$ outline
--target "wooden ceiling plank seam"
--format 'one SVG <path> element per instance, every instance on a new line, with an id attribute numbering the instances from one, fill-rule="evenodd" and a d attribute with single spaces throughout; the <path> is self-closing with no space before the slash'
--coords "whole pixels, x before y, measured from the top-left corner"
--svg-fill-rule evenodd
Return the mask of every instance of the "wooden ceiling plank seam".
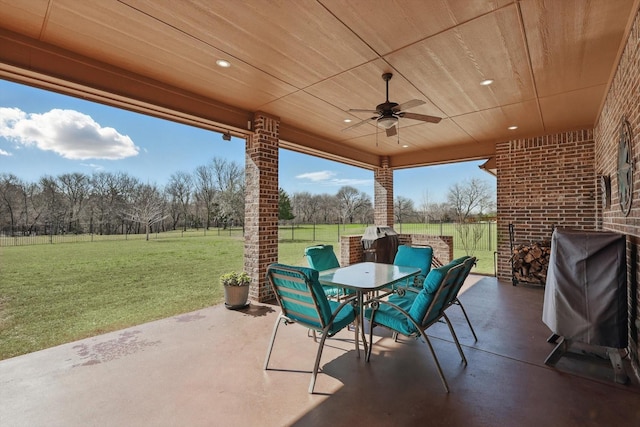
<path id="1" fill-rule="evenodd" d="M 52 7 L 53 0 L 48 0 L 47 5 L 40 32 L 38 39 L 42 41 L 47 28 L 51 11 Z"/>
<path id="2" fill-rule="evenodd" d="M 539 94 L 535 77 L 533 69 L 533 65 L 527 36 L 523 18 L 521 4 L 517 0 L 516 5 L 518 16 L 520 32 L 523 39 L 524 44 L 526 52 L 526 57 L 528 61 L 528 69 L 530 73 L 530 77 L 535 95 L 536 102 L 538 115 L 543 127 L 543 130 L 546 134 L 546 127 L 543 116 L 541 106 L 539 100 Z"/>

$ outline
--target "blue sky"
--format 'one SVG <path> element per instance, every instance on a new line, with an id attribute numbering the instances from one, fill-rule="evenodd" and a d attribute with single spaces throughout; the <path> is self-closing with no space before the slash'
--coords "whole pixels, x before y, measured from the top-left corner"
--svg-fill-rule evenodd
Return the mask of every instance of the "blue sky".
<path id="1" fill-rule="evenodd" d="M 214 157 L 219 157 L 244 165 L 244 140 L 235 138 L 230 141 L 224 141 L 221 134 L 171 122 L 6 81 L 0 79 L 0 173 L 12 173 L 27 182 L 35 182 L 44 175 L 56 176 L 65 173 L 79 172 L 90 174 L 96 171 L 125 172 L 143 181 L 164 186 L 172 173 L 180 171 L 190 173 Z M 312 194 L 334 194 L 343 186 L 350 185 L 373 196 L 373 172 L 371 171 L 280 149 L 280 186 L 289 194 L 306 191 Z M 394 195 L 412 198 L 417 207 L 427 199 L 430 203 L 446 201 L 447 189 L 455 183 L 474 178 L 485 180 L 495 187 L 495 178 L 478 168 L 483 160 L 463 163 L 398 170 L 394 172 Z"/>

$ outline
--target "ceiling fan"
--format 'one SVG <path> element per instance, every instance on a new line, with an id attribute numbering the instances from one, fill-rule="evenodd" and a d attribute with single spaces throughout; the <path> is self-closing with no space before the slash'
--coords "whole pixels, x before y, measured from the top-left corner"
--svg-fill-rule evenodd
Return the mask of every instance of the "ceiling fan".
<path id="1" fill-rule="evenodd" d="M 433 116 L 426 115 L 407 112 L 405 110 L 425 104 L 425 101 L 414 99 L 401 104 L 389 101 L 389 81 L 393 75 L 392 73 L 383 73 L 382 78 L 386 83 L 386 101 L 376 106 L 375 110 L 363 109 L 349 109 L 348 112 L 363 113 L 369 113 L 376 114 L 376 116 L 370 117 L 342 130 L 344 131 L 349 130 L 374 120 L 377 122 L 377 125 L 385 130 L 388 137 L 396 135 L 397 131 L 396 126 L 399 118 L 405 118 L 432 123 L 437 123 L 441 121 L 441 118 Z"/>

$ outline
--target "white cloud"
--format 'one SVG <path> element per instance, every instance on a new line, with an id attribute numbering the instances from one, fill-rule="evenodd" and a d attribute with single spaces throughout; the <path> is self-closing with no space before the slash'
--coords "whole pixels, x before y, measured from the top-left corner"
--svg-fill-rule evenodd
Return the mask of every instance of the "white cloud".
<path id="1" fill-rule="evenodd" d="M 325 186 L 334 186 L 338 187 L 349 186 L 358 186 L 371 184 L 372 180 L 370 179 L 361 179 L 339 178 L 332 178 L 338 174 L 331 171 L 324 170 L 324 171 L 313 172 L 297 175 L 296 178 L 309 180 L 314 184 Z"/>
<path id="2" fill-rule="evenodd" d="M 74 160 L 101 159 L 116 160 L 138 155 L 139 149 L 133 142 L 129 136 L 118 133 L 113 127 L 103 127 L 88 115 L 72 110 L 53 109 L 43 114 L 28 114 L 17 108 L 0 108 L 0 136 L 26 146 L 34 145 L 41 150 L 52 151 L 65 158 Z"/>
<path id="3" fill-rule="evenodd" d="M 11 156 L 12 154 L 4 150 L 0 149 L 0 156 Z"/>
<path id="4" fill-rule="evenodd" d="M 99 171 L 104 170 L 104 167 L 98 164 L 90 163 L 82 163 L 81 165 L 89 168 L 94 170 L 95 171 Z"/>
<path id="5" fill-rule="evenodd" d="M 336 175 L 336 173 L 331 171 L 324 170 L 324 171 L 313 172 L 301 174 L 296 176 L 296 178 L 303 179 L 307 179 L 316 182 L 325 181 Z"/>
<path id="6" fill-rule="evenodd" d="M 334 179 L 330 181 L 332 185 L 343 186 L 355 186 L 371 184 L 373 180 L 369 179 Z"/>

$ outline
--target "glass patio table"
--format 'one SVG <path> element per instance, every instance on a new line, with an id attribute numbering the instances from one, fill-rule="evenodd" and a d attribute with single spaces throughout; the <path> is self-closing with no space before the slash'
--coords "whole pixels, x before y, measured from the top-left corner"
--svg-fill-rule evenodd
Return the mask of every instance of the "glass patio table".
<path id="1" fill-rule="evenodd" d="M 359 356 L 358 332 L 360 332 L 364 348 L 366 354 L 368 349 L 368 345 L 365 338 L 364 327 L 364 306 L 367 304 L 364 300 L 364 295 L 370 292 L 377 291 L 405 280 L 420 273 L 420 268 L 401 266 L 390 264 L 367 262 L 362 262 L 343 267 L 322 271 L 319 276 L 319 282 L 323 285 L 345 288 L 355 291 L 357 296 L 356 302 L 358 313 L 355 324 L 356 329 L 355 336 Z"/>

